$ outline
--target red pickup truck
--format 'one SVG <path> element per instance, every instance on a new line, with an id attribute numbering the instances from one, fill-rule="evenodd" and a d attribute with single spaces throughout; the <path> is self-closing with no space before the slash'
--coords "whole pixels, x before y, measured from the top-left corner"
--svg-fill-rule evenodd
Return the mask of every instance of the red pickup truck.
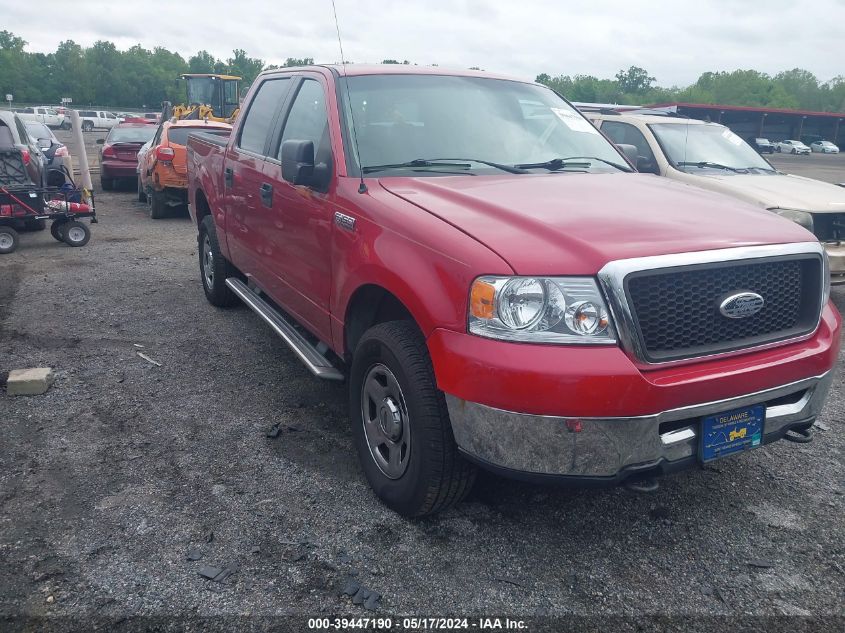
<path id="1" fill-rule="evenodd" d="M 839 347 L 840 317 L 830 302 L 827 259 L 817 240 L 797 224 L 723 196 L 633 171 L 624 155 L 564 99 L 542 85 L 480 73 L 357 64 L 268 71 L 257 77 L 229 139 L 194 133 L 188 141 L 190 211 L 198 229 L 200 277 L 209 302 L 222 308 L 242 301 L 262 317 L 318 378 L 348 381 L 352 431 L 364 471 L 375 493 L 394 510 L 411 517 L 438 511 L 462 499 L 472 486 L 477 466 L 525 479 L 647 488 L 662 474 L 691 467 L 784 438 L 807 442 L 827 395 Z"/>

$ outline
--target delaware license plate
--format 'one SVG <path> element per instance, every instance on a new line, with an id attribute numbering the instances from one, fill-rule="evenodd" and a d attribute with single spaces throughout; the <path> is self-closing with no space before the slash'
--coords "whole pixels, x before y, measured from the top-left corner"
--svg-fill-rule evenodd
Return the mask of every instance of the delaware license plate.
<path id="1" fill-rule="evenodd" d="M 703 418 L 702 423 L 702 429 L 701 458 L 704 463 L 735 453 L 757 447 L 761 444 L 766 410 L 764 404 L 726 412 Z"/>

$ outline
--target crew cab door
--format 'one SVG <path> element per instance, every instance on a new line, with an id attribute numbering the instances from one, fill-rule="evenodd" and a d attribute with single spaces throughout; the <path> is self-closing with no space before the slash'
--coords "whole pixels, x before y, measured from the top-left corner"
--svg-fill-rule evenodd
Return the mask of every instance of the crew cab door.
<path id="1" fill-rule="evenodd" d="M 323 341 L 331 340 L 330 310 L 331 274 L 332 270 L 331 243 L 334 209 L 331 183 L 335 168 L 333 156 L 338 154 L 333 150 L 327 111 L 327 86 L 323 77 L 315 73 L 303 73 L 297 80 L 285 111 L 277 126 L 272 155 L 265 161 L 262 188 L 271 190 L 271 198 L 262 200 L 262 205 L 273 218 L 268 225 L 271 248 L 265 252 L 265 260 L 276 276 L 275 300 Z M 289 141 L 313 141 L 317 179 L 309 185 L 295 185 L 282 178 L 281 151 L 283 143 Z"/>
<path id="2" fill-rule="evenodd" d="M 259 85 L 241 117 L 241 124 L 233 133 L 223 161 L 222 188 L 226 221 L 225 234 L 232 262 L 243 272 L 254 279 L 262 289 L 273 295 L 276 277 L 272 269 L 272 242 L 270 238 L 272 219 L 270 209 L 262 204 L 263 165 L 268 152 L 273 132 L 293 80 L 291 75 L 267 78 Z"/>

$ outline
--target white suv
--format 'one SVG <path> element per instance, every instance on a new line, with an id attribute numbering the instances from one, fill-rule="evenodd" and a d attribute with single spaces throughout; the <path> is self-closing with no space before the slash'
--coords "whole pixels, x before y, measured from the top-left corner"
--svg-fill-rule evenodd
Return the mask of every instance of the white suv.
<path id="1" fill-rule="evenodd" d="M 741 138 L 726 127 L 719 124 L 672 116 L 596 113 L 584 112 L 613 143 L 631 145 L 637 148 L 637 171 L 659 175 L 737 198 L 795 221 L 814 233 L 824 245 L 830 259 L 833 283 L 845 283 L 845 189 L 825 182 L 783 173 L 777 170 Z"/>
<path id="2" fill-rule="evenodd" d="M 32 107 L 23 108 L 17 111 L 19 118 L 25 122 L 36 122 L 45 124 L 50 128 L 65 128 L 65 116 L 49 106 L 36 106 Z"/>
<path id="3" fill-rule="evenodd" d="M 78 111 L 83 131 L 91 131 L 95 129 L 105 129 L 109 130 L 117 124 L 120 120 L 114 113 L 103 111 L 97 111 L 81 110 Z"/>

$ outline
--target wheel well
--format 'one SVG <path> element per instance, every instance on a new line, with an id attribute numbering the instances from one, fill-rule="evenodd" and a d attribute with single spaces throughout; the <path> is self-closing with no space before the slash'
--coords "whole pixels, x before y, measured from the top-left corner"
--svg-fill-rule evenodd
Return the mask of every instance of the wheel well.
<path id="1" fill-rule="evenodd" d="M 201 224 L 204 217 L 211 214 L 210 206 L 202 190 L 197 190 L 195 196 L 195 209 L 197 225 Z"/>
<path id="2" fill-rule="evenodd" d="M 348 305 L 345 322 L 345 350 L 346 360 L 350 359 L 351 355 L 364 332 L 375 325 L 393 320 L 406 320 L 416 323 L 410 312 L 397 297 L 380 286 L 366 285 L 356 290 Z"/>

